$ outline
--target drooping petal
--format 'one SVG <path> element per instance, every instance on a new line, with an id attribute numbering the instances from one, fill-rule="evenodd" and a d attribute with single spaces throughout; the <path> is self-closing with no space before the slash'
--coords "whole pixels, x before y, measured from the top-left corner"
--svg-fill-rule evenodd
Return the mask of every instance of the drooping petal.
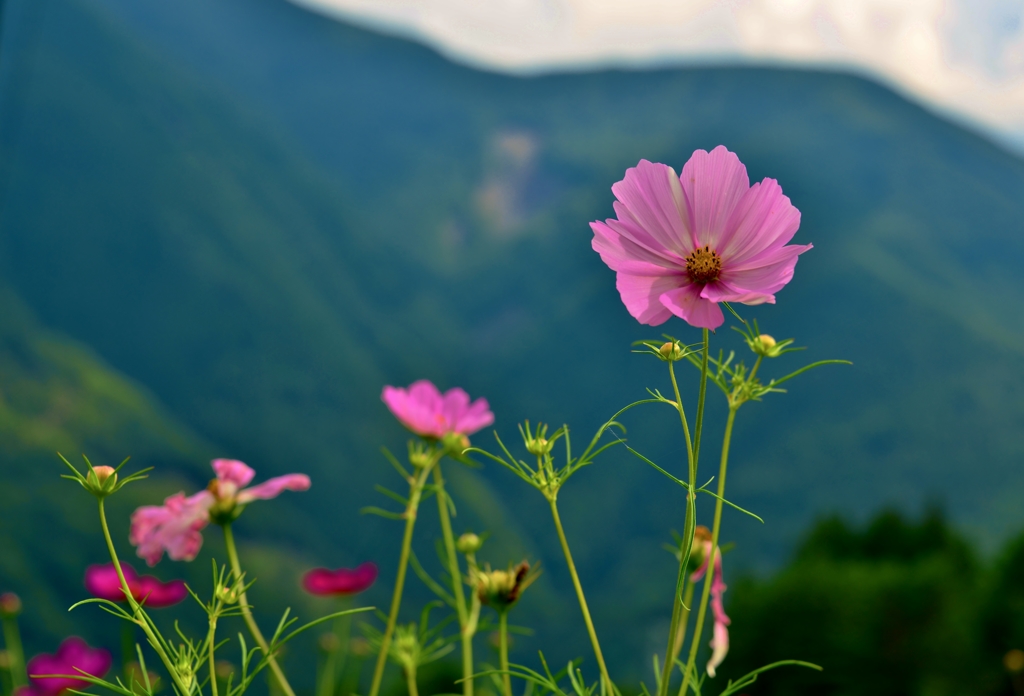
<path id="1" fill-rule="evenodd" d="M 691 283 L 681 288 L 674 289 L 664 293 L 659 298 L 660 303 L 677 316 L 698 328 L 716 329 L 724 323 L 724 316 L 718 305 L 700 296 L 702 286 Z"/>
<path id="2" fill-rule="evenodd" d="M 749 180 L 745 167 L 736 155 L 720 145 L 709 153 L 703 150 L 696 150 L 683 168 L 680 180 L 686 199 L 690 216 L 690 226 L 696 248 L 710 245 L 712 249 L 717 249 L 724 235 L 730 217 L 737 204 L 750 188 Z"/>
<path id="3" fill-rule="evenodd" d="M 37 655 L 28 662 L 26 670 L 32 681 L 33 690 L 45 696 L 54 696 L 68 689 L 81 689 L 89 685 L 87 681 L 71 677 L 43 677 L 38 675 L 76 675 L 79 670 L 95 677 L 101 677 L 108 672 L 112 664 L 112 658 L 109 652 L 101 648 L 93 649 L 82 639 L 73 635 L 62 642 L 56 654 L 47 654 Z"/>
<path id="4" fill-rule="evenodd" d="M 241 461 L 228 459 L 217 459 L 212 461 L 212 466 L 219 480 L 234 484 L 237 490 L 249 484 L 255 475 L 255 471 L 250 467 Z"/>
<path id="5" fill-rule="evenodd" d="M 737 287 L 720 279 L 704 286 L 701 292 L 701 297 L 715 303 L 724 302 L 741 303 L 751 305 L 774 303 L 775 299 L 773 295 L 752 291 Z"/>
<path id="6" fill-rule="evenodd" d="M 136 582 L 136 586 L 132 588 L 136 600 L 149 608 L 161 608 L 178 604 L 189 595 L 185 583 L 181 580 L 175 580 L 164 582 L 153 576 L 139 576 Z"/>
<path id="7" fill-rule="evenodd" d="M 726 231 L 719 250 L 727 266 L 740 263 L 766 250 L 780 247 L 788 243 L 799 228 L 801 217 L 800 213 L 783 193 L 777 181 L 769 178 L 751 187 L 737 204 L 726 226 Z"/>
<path id="8" fill-rule="evenodd" d="M 623 302 L 630 314 L 641 323 L 653 326 L 661 325 L 673 315 L 662 303 L 659 298 L 665 293 L 677 288 L 688 280 L 683 275 L 640 276 L 619 272 L 616 279 L 616 286 Z"/>
<path id="9" fill-rule="evenodd" d="M 309 489 L 311 484 L 309 475 L 294 473 L 273 478 L 250 488 L 242 490 L 237 494 L 236 501 L 238 505 L 244 505 L 258 499 L 263 500 L 273 499 L 286 490 L 295 491 L 304 491 Z"/>
<path id="10" fill-rule="evenodd" d="M 305 574 L 302 581 L 303 586 L 309 593 L 320 596 L 347 595 L 358 593 L 367 589 L 375 582 L 378 572 L 375 564 L 368 562 L 362 564 L 355 569 L 348 569 L 342 568 L 332 571 L 325 568 L 318 568 L 310 571 Z"/>
<path id="11" fill-rule="evenodd" d="M 640 239 L 636 240 L 653 249 L 662 248 L 684 257 L 693 250 L 692 233 L 688 227 L 683 192 L 675 172 L 667 165 L 641 160 L 636 167 L 627 170 L 623 179 L 612 186 L 612 191 L 622 206 L 616 206 L 617 217 L 622 221 L 633 220 L 652 242 L 648 244 Z"/>
<path id="12" fill-rule="evenodd" d="M 208 491 L 204 490 L 187 498 L 180 492 L 167 498 L 163 506 L 142 506 L 133 513 L 131 520 L 130 542 L 138 547 L 136 552 L 151 566 L 155 565 L 161 558 L 165 549 L 172 560 L 193 560 L 202 546 L 201 530 L 208 524 L 210 507 L 214 504 L 216 498 Z"/>
<path id="13" fill-rule="evenodd" d="M 727 655 L 729 648 L 729 636 L 728 629 L 726 624 L 715 621 L 713 629 L 713 636 L 709 646 L 712 648 L 712 654 L 706 666 L 707 675 L 712 678 L 716 677 L 717 670 Z"/>

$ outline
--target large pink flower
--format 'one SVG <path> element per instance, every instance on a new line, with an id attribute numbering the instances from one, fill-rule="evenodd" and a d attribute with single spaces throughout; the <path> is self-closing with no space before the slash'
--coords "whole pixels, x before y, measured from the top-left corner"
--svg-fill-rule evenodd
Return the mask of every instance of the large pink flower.
<path id="1" fill-rule="evenodd" d="M 210 512 L 214 506 L 227 513 L 258 499 L 264 500 L 276 497 L 285 490 L 302 491 L 310 488 L 310 478 L 304 474 L 290 474 L 273 478 L 256 486 L 244 488 L 255 476 L 254 470 L 238 460 L 218 459 L 211 462 L 217 476 L 206 489 L 186 498 L 182 491 L 167 498 L 162 506 L 142 506 L 133 513 L 129 541 L 138 547 L 137 552 L 151 567 L 160 560 L 165 549 L 171 559 L 191 561 L 197 556 L 202 544 L 201 530 L 210 522 Z"/>
<path id="2" fill-rule="evenodd" d="M 719 548 L 714 555 L 714 570 L 710 588 L 712 612 L 714 619 L 713 635 L 709 645 L 712 649 L 712 654 L 706 666 L 706 671 L 711 678 L 715 677 L 717 668 L 724 660 L 729 650 L 729 635 L 728 630 L 731 620 L 724 611 L 723 595 L 727 588 L 723 580 L 721 552 Z M 712 545 L 710 539 L 702 542 L 704 561 L 701 567 L 691 575 L 691 582 L 698 582 L 707 572 L 708 564 L 712 554 Z"/>
<path id="3" fill-rule="evenodd" d="M 443 394 L 428 380 L 418 380 L 407 389 L 385 385 L 381 398 L 398 420 L 410 430 L 421 436 L 441 438 L 448 434 L 470 435 L 494 422 L 494 417 L 485 398 L 480 398 L 471 403 L 468 394 L 460 388 L 453 388 Z"/>
<path id="4" fill-rule="evenodd" d="M 79 690 L 88 687 L 89 683 L 71 676 L 65 677 L 43 677 L 38 675 L 76 675 L 83 672 L 96 677 L 101 677 L 110 669 L 112 662 L 111 654 L 103 649 L 93 649 L 83 640 L 75 635 L 62 641 L 56 654 L 42 654 L 34 657 L 27 663 L 27 673 L 32 682 L 31 686 L 19 690 L 17 694 L 25 696 L 54 696 L 69 689 Z"/>
<path id="5" fill-rule="evenodd" d="M 370 562 L 366 562 L 354 569 L 341 568 L 334 571 L 324 568 L 319 568 L 308 571 L 303 577 L 302 582 L 304 589 L 311 594 L 321 596 L 343 596 L 363 592 L 373 584 L 378 574 L 377 566 Z"/>
<path id="6" fill-rule="evenodd" d="M 126 582 L 135 600 L 144 603 L 147 608 L 159 608 L 174 605 L 185 599 L 188 593 L 185 584 L 182 580 L 173 580 L 165 583 L 153 576 L 139 576 L 131 565 L 121 562 L 121 568 Z M 112 563 L 98 565 L 92 565 L 88 567 L 85 574 L 84 583 L 87 590 L 96 597 L 116 602 L 127 601 L 115 567 Z"/>
<path id="7" fill-rule="evenodd" d="M 787 245 L 799 228 L 800 214 L 773 178 L 750 186 L 746 169 L 735 154 L 720 145 L 711 152 L 696 150 L 678 177 L 671 167 L 642 160 L 613 186 L 615 219 L 590 223 L 595 236 L 591 246 L 617 275 L 617 289 L 630 314 L 643 324 L 659 325 L 675 315 L 697 327 L 715 329 L 725 322 L 719 301 L 752 305 L 775 302 L 774 294 L 791 280 L 798 256 L 812 245 Z"/>

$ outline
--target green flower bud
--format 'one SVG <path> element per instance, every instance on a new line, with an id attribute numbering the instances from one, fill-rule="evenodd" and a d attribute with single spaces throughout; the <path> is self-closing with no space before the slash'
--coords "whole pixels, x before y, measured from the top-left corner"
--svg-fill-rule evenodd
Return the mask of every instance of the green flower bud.
<path id="1" fill-rule="evenodd" d="M 22 610 L 22 603 L 19 597 L 13 593 L 9 592 L 0 594 L 0 618 L 13 618 L 20 614 Z"/>
<path id="2" fill-rule="evenodd" d="M 463 554 L 469 554 L 476 553 L 482 547 L 483 541 L 477 534 L 471 532 L 462 534 L 457 541 L 456 546 L 459 552 Z"/>
<path id="3" fill-rule="evenodd" d="M 532 583 L 536 576 L 529 573 L 530 565 L 525 560 L 515 567 L 507 570 L 488 570 L 478 573 L 477 590 L 481 602 L 501 611 L 507 610 L 516 603 L 524 590 Z"/>
<path id="4" fill-rule="evenodd" d="M 666 342 L 660 347 L 658 352 L 661 359 L 667 362 L 673 362 L 681 360 L 685 357 L 685 352 L 678 342 Z"/>
<path id="5" fill-rule="evenodd" d="M 763 357 L 774 358 L 779 356 L 785 348 L 793 342 L 791 339 L 779 342 L 771 336 L 767 334 L 761 334 L 753 339 L 747 338 L 748 347 L 756 354 Z"/>

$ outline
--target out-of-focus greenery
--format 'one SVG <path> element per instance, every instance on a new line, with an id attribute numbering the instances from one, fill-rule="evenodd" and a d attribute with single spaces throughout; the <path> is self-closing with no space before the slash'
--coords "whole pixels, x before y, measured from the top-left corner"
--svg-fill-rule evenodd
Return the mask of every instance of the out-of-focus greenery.
<path id="1" fill-rule="evenodd" d="M 612 215 L 610 185 L 641 157 L 681 166 L 694 148 L 725 144 L 739 154 L 755 180 L 775 176 L 804 215 L 797 242 L 814 242 L 776 306 L 749 310 L 769 333 L 810 346 L 807 358 L 848 358 L 855 366 L 807 374 L 785 394 L 745 408 L 737 421 L 729 497 L 766 518 L 765 526 L 727 510 L 725 534 L 739 542 L 738 562 L 771 568 L 820 510 L 861 512 L 895 500 L 912 507 L 928 495 L 948 496 L 950 513 L 986 550 L 1021 524 L 1024 399 L 1023 164 L 1019 158 L 868 80 L 849 75 L 768 69 L 671 69 L 509 78 L 457 66 L 421 46 L 345 26 L 278 0 L 6 0 L 0 75 L 0 274 L 6 287 L 37 319 L 55 366 L 85 366 L 69 383 L 92 387 L 69 423 L 105 423 L 106 430 L 63 433 L 51 427 L 64 393 L 19 367 L 17 340 L 5 344 L 4 379 L 38 391 L 9 422 L 21 424 L 0 467 L 0 489 L 19 492 L 0 512 L 11 566 L 0 566 L 0 580 L 18 592 L 47 592 L 37 648 L 49 648 L 64 629 L 99 630 L 60 609 L 81 596 L 81 569 L 103 557 L 87 508 L 61 480 L 53 450 L 70 442 L 107 462 L 132 453 L 139 466 L 158 465 L 158 477 L 127 495 L 117 516 L 122 544 L 130 506 L 205 485 L 211 455 L 243 458 L 263 476 L 305 470 L 314 488 L 270 502 L 240 520 L 237 531 L 259 571 L 253 599 L 266 616 L 301 598 L 295 587 L 304 567 L 377 561 L 384 580 L 393 576 L 399 528 L 357 512 L 393 474 L 376 447 L 402 449 L 406 435 L 379 402 L 380 387 L 424 377 L 489 398 L 504 435 L 522 418 L 568 424 L 585 435 L 621 406 L 668 382 L 660 362 L 628 354 L 630 342 L 662 332 L 635 324 L 620 303 L 611 273 L 591 250 L 587 221 Z M 662 642 L 674 570 L 661 545 L 682 523 L 682 496 L 630 456 L 611 452 L 562 493 L 563 516 L 613 674 L 638 677 Z M 517 643 L 525 660 L 547 645 L 556 661 L 588 652 L 567 576 L 540 501 L 491 466 L 480 472 L 450 468 L 459 507 L 455 528 L 494 532 L 480 558 L 501 567 L 527 556 L 547 569 L 518 611 L 538 633 Z M 634 411 L 624 417 L 632 444 L 673 472 L 683 468 L 678 428 L 667 413 Z M 716 460 L 722 403 L 712 397 L 703 461 Z M 206 578 L 206 552 L 196 564 L 161 564 L 160 575 Z M 419 552 L 431 563 L 432 522 L 425 515 Z M 720 331 L 712 345 L 743 348 L 730 331 Z M 663 328 L 689 341 L 698 336 L 677 321 Z M 383 581 L 365 601 L 384 606 L 388 592 Z"/>
<path id="2" fill-rule="evenodd" d="M 731 580 L 727 606 L 732 619 L 732 649 L 719 679 L 734 678 L 756 667 L 779 659 L 798 658 L 824 666 L 823 672 L 789 668 L 767 673 L 748 691 L 755 696 L 826 694 L 840 696 L 934 696 L 964 694 L 1000 696 L 1014 693 L 1003 661 L 1008 651 L 1024 647 L 1024 535 L 1015 536 L 992 560 L 980 560 L 977 539 L 953 529 L 939 512 L 933 510 L 916 522 L 894 511 L 881 513 L 860 529 L 835 516 L 821 520 L 811 529 L 787 567 L 768 579 Z"/>

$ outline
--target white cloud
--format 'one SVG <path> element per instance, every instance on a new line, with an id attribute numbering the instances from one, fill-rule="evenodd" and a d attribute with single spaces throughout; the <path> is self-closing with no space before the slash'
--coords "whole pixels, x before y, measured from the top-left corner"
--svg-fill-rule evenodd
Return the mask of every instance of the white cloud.
<path id="1" fill-rule="evenodd" d="M 849 66 L 875 73 L 928 102 L 982 124 L 1024 147 L 1024 3 L 1019 0 L 292 0 L 311 9 L 419 39 L 462 62 L 500 71 L 531 72 L 599 65 L 736 61 Z"/>

